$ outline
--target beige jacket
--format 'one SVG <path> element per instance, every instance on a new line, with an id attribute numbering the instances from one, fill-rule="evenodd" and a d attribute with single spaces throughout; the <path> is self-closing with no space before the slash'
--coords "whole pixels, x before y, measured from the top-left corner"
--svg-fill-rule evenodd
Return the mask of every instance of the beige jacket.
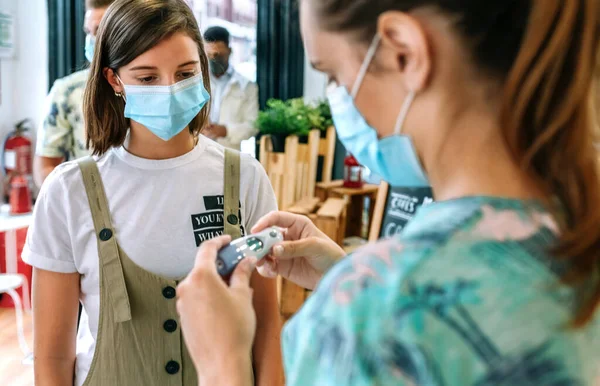
<path id="1" fill-rule="evenodd" d="M 256 84 L 250 81 L 237 72 L 234 72 L 229 82 L 225 87 L 221 101 L 218 123 L 227 127 L 227 136 L 216 140 L 223 146 L 237 150 L 240 150 L 240 146 L 241 142 L 257 134 L 254 124 L 258 115 L 258 88 Z"/>

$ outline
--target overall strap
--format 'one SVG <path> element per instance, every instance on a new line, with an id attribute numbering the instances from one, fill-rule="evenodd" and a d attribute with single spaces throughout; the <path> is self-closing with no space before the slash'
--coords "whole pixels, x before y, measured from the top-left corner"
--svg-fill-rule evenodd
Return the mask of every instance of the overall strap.
<path id="1" fill-rule="evenodd" d="M 225 149 L 224 191 L 224 233 L 231 236 L 234 239 L 241 237 L 240 221 L 241 220 L 239 216 L 240 208 L 240 153 L 229 149 Z"/>
<path id="2" fill-rule="evenodd" d="M 240 162 L 240 153 L 226 148 L 225 151 L 224 189 L 224 233 L 231 236 L 234 239 L 241 237 L 240 220 Z M 252 372 L 251 383 L 253 386 L 255 384 L 254 371 L 253 365 L 251 371 Z M 250 352 L 251 363 L 253 363 L 252 356 Z"/>
<path id="3" fill-rule="evenodd" d="M 104 287 L 110 297 L 110 301 L 116 322 L 125 322 L 131 320 L 131 309 L 119 253 L 119 249 L 111 222 L 109 208 L 102 181 L 97 165 L 94 159 L 89 156 L 78 160 L 92 215 L 98 244 L 99 258 L 99 266 L 102 271 L 100 276 L 101 280 L 100 285 Z"/>

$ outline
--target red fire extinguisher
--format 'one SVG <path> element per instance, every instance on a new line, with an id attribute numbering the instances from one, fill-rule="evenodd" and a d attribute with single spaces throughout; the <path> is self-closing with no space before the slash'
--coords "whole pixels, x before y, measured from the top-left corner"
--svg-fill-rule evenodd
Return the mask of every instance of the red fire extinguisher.
<path id="1" fill-rule="evenodd" d="M 32 175 L 32 141 L 24 134 L 30 130 L 30 121 L 26 119 L 16 124 L 15 131 L 8 134 L 3 143 L 1 161 L 5 174 L 9 175 L 15 172 L 24 175 Z"/>
<path id="2" fill-rule="evenodd" d="M 8 201 L 10 194 L 12 180 L 15 176 L 19 176 L 25 179 L 29 186 L 32 181 L 32 141 L 25 133 L 31 129 L 31 121 L 26 119 L 17 123 L 14 131 L 8 134 L 3 143 L 1 150 L 0 159 L 1 169 L 4 173 L 5 177 L 4 182 L 5 201 Z"/>

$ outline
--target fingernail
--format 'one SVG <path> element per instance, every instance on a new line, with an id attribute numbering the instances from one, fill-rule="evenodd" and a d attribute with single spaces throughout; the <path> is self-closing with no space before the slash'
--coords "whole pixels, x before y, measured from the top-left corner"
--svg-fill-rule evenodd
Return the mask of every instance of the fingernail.
<path id="1" fill-rule="evenodd" d="M 276 256 L 281 256 L 283 253 L 283 246 L 279 245 L 278 245 L 273 248 L 273 254 Z"/>

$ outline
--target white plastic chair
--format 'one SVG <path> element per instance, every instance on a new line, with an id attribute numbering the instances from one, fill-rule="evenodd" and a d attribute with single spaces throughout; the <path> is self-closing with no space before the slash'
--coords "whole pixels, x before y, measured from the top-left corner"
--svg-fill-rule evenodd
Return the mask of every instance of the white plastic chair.
<path id="1" fill-rule="evenodd" d="M 5 293 L 11 297 L 14 303 L 17 325 L 17 331 L 20 349 L 21 349 L 25 356 L 24 363 L 29 363 L 32 358 L 32 354 L 28 346 L 24 335 L 23 314 L 23 309 L 21 299 L 16 290 L 24 285 L 25 281 L 24 276 L 17 274 L 0 274 L 0 293 Z"/>

